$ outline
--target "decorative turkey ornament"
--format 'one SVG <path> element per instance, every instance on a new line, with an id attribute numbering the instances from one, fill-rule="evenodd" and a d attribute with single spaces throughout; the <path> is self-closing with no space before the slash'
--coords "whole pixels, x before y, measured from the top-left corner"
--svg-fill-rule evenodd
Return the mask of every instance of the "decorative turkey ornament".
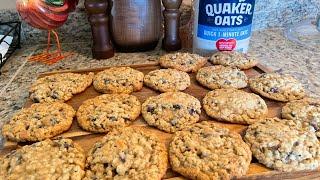
<path id="1" fill-rule="evenodd" d="M 54 30 L 56 29 L 64 24 L 66 21 L 70 12 L 73 11 L 78 3 L 78 0 L 17 0 L 16 6 L 19 13 L 22 19 L 31 26 L 38 29 L 47 30 L 48 32 L 48 40 L 47 49 L 43 53 L 33 56 L 28 59 L 31 61 L 35 61 L 42 62 L 48 64 L 53 64 L 63 59 L 67 56 L 71 55 L 73 53 L 62 53 L 59 38 L 57 32 Z M 54 52 L 50 52 L 51 37 L 51 33 L 53 34 L 56 40 L 57 46 L 57 50 Z"/>

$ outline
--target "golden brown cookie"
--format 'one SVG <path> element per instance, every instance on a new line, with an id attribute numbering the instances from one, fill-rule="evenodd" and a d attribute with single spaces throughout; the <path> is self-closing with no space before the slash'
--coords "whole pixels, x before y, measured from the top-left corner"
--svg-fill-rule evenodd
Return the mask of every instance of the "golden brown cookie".
<path id="1" fill-rule="evenodd" d="M 47 140 L 35 143 L 31 145 L 27 145 L 20 148 L 11 152 L 5 156 L 0 158 L 0 179 L 6 180 L 23 179 L 27 180 L 31 179 L 35 180 L 52 179 L 64 179 L 81 180 L 85 173 L 84 169 L 85 165 L 85 156 L 84 152 L 80 146 L 73 142 L 69 139 L 65 139 L 51 140 L 47 139 Z"/>
<path id="2" fill-rule="evenodd" d="M 149 97 L 142 105 L 142 114 L 145 120 L 150 126 L 154 126 L 161 130 L 171 133 L 175 132 L 183 128 L 199 121 L 200 116 L 201 112 L 201 105 L 199 100 L 192 96 L 188 94 L 181 92 L 166 92 L 168 93 L 163 93 L 157 96 Z"/>
<path id="3" fill-rule="evenodd" d="M 143 86 L 143 82 L 144 74 L 141 72 L 137 70 L 133 69 L 129 67 L 114 67 L 105 70 L 96 74 L 94 78 L 93 83 L 94 87 L 98 92 L 111 94 L 112 93 L 124 93 L 129 94 L 135 91 L 137 91 L 141 90 Z"/>
<path id="4" fill-rule="evenodd" d="M 210 89 L 231 88 L 238 88 L 236 89 L 244 88 L 248 85 L 247 84 L 248 79 L 245 73 L 236 68 L 231 67 L 227 67 L 219 65 L 215 66 L 210 66 L 201 68 L 198 72 L 196 76 L 197 81 L 202 85 Z"/>
<path id="5" fill-rule="evenodd" d="M 286 102 L 294 100 L 301 99 L 305 96 L 305 91 L 302 84 L 296 79 L 290 75 L 275 73 L 267 73 L 251 78 L 249 80 L 249 85 L 251 90 L 263 96 L 274 100 Z"/>
<path id="6" fill-rule="evenodd" d="M 239 178 L 247 173 L 251 160 L 251 151 L 247 144 L 244 142 L 239 134 L 231 132 L 227 128 L 222 128 L 209 122 L 203 121 L 203 122 L 195 124 L 175 133 L 173 138 L 170 144 L 169 151 L 170 162 L 173 170 L 190 179 L 228 179 Z"/>
<path id="7" fill-rule="evenodd" d="M 320 137 L 320 99 L 306 98 L 305 99 L 299 100 L 295 100 L 287 103 L 282 109 L 282 117 L 286 119 L 289 119 L 301 122 L 304 126 L 306 126 L 315 131 L 317 136 Z"/>
<path id="8" fill-rule="evenodd" d="M 147 180 L 160 180 L 166 173 L 168 161 L 167 152 L 164 144 L 160 143 L 158 138 L 144 131 L 144 128 L 134 128 L 128 127 L 109 132 L 103 139 L 95 144 L 93 148 L 89 151 L 86 163 L 86 175 L 85 180 L 94 179 L 113 179 L 118 180 L 122 179 Z"/>
<path id="9" fill-rule="evenodd" d="M 167 92 L 182 91 L 189 87 L 191 83 L 189 75 L 185 72 L 173 69 L 158 69 L 160 70 L 155 70 L 148 73 L 144 78 L 144 84 L 147 86 L 159 91 L 163 92 Z"/>
<path id="10" fill-rule="evenodd" d="M 186 72 L 196 72 L 207 63 L 207 59 L 203 57 L 196 54 L 186 53 L 178 52 L 176 53 L 166 54 L 162 56 L 161 56 L 159 61 L 161 66 L 165 68 L 171 68 Z"/>
<path id="11" fill-rule="evenodd" d="M 70 106 L 64 103 L 60 102 L 54 102 L 52 103 L 41 103 L 33 104 L 31 107 L 23 109 L 15 115 L 11 120 L 4 124 L 2 131 L 3 136 L 12 141 L 22 142 L 31 141 L 39 141 L 51 138 L 62 133 L 70 128 L 72 124 L 75 114 L 75 110 Z"/>
<path id="12" fill-rule="evenodd" d="M 124 127 L 130 124 L 140 115 L 141 109 L 141 104 L 135 96 L 126 94 L 105 94 L 96 97 L 92 99 L 86 100 L 79 108 L 77 112 L 77 120 L 80 126 L 84 129 L 88 131 L 95 132 L 107 132 L 115 128 Z"/>
<path id="13" fill-rule="evenodd" d="M 220 65 L 227 66 L 236 67 L 240 69 L 249 69 L 257 65 L 258 63 L 258 62 L 252 55 L 239 52 L 235 51 L 220 51 L 216 53 L 212 55 L 212 56 L 210 59 L 211 62 L 216 65 Z"/>
<path id="14" fill-rule="evenodd" d="M 263 119 L 267 115 L 268 111 L 267 106 L 264 100 L 259 96 L 255 94 L 246 92 L 241 90 L 233 89 L 218 89 L 207 93 L 203 100 L 203 107 L 207 114 L 211 117 L 216 119 L 216 120 L 242 124 L 251 124 L 259 120 L 259 119 Z"/>
<path id="15" fill-rule="evenodd" d="M 31 87 L 29 91 L 31 100 L 36 103 L 43 102 L 56 102 L 58 101 L 63 102 L 67 101 L 73 97 L 73 95 L 83 92 L 84 90 L 92 84 L 92 80 L 94 75 L 93 73 L 86 74 L 66 73 L 58 74 L 51 75 L 38 79 Z"/>
<path id="16" fill-rule="evenodd" d="M 301 124 L 297 121 L 274 118 L 267 118 L 266 120 L 255 123 L 249 126 L 245 133 L 244 140 L 248 143 L 255 158 L 261 163 L 268 167 L 273 169 L 287 172 L 305 170 L 312 170 L 317 169 L 320 165 L 320 145 L 315 133 L 306 129 L 302 128 Z"/>

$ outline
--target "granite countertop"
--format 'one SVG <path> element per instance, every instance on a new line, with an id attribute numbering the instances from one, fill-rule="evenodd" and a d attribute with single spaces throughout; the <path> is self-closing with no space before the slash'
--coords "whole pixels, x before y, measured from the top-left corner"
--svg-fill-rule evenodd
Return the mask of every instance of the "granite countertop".
<path id="1" fill-rule="evenodd" d="M 74 55 L 67 58 L 60 62 L 50 66 L 34 62 L 30 62 L 26 61 L 27 57 L 32 54 L 38 52 L 45 47 L 44 45 L 32 46 L 22 48 L 13 55 L 1 70 L 0 83 L 0 128 L 2 123 L 10 119 L 15 112 L 22 108 L 28 96 L 28 90 L 30 86 L 35 80 L 39 73 L 58 70 L 76 69 L 93 68 L 106 66 L 121 65 L 154 63 L 158 61 L 158 56 L 165 52 L 158 49 L 150 52 L 138 53 L 117 53 L 113 58 L 105 60 L 96 60 L 91 58 L 91 53 L 90 42 L 76 42 L 63 44 L 64 51 L 74 51 Z M 256 55 L 262 64 L 276 70 L 291 74 L 300 80 L 308 91 L 311 96 L 319 97 L 320 93 L 320 68 L 320 46 L 307 49 L 304 47 L 289 41 L 284 36 L 283 29 L 270 29 L 254 32 L 251 42 L 251 47 L 250 51 Z"/>

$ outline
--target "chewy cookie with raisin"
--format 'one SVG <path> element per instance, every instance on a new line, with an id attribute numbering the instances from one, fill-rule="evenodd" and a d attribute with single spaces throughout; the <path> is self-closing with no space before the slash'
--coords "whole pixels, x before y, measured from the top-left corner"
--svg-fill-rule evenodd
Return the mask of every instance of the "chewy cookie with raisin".
<path id="1" fill-rule="evenodd" d="M 282 117 L 286 119 L 290 119 L 292 120 L 299 121 L 304 125 L 309 127 L 315 131 L 318 138 L 319 136 L 320 138 L 320 101 L 319 99 L 309 98 L 304 98 L 306 99 L 299 100 L 295 100 L 287 103 L 282 109 Z"/>
<path id="2" fill-rule="evenodd" d="M 0 158 L 0 179 L 6 180 L 23 179 L 32 179 L 36 180 L 51 179 L 64 179 L 81 180 L 85 174 L 84 168 L 85 166 L 85 155 L 83 149 L 78 145 L 69 139 L 65 139 L 51 140 L 47 139 L 47 140 L 24 146 Z"/>
<path id="3" fill-rule="evenodd" d="M 243 70 L 252 68 L 258 64 L 258 62 L 253 56 L 249 54 L 245 54 L 240 52 L 234 51 L 220 51 L 212 55 L 212 57 L 208 60 L 210 61 L 214 64 L 216 65 L 220 65 L 227 66 L 236 67 Z"/>
<path id="4" fill-rule="evenodd" d="M 93 81 L 93 85 L 94 87 L 98 92 L 111 94 L 114 93 L 124 93 L 129 94 L 133 92 L 141 90 L 143 86 L 143 82 L 144 74 L 141 72 L 132 68 L 128 67 L 114 67 L 105 70 L 96 74 Z"/>
<path id="5" fill-rule="evenodd" d="M 113 129 L 113 128 L 117 128 L 124 127 L 130 124 L 140 115 L 141 109 L 141 104 L 135 96 L 126 94 L 105 94 L 85 101 L 79 108 L 76 114 L 79 125 L 85 130 L 98 133 L 107 132 Z"/>
<path id="6" fill-rule="evenodd" d="M 173 69 L 158 69 L 160 70 L 155 70 L 148 73 L 144 78 L 144 83 L 145 85 L 161 92 L 167 92 L 182 91 L 189 87 L 191 83 L 189 75 L 185 72 Z"/>
<path id="7" fill-rule="evenodd" d="M 182 92 L 166 92 L 168 93 L 163 93 L 157 96 L 149 97 L 142 105 L 142 114 L 145 120 L 150 126 L 154 126 L 161 130 L 171 133 L 175 132 L 183 128 L 195 123 L 199 120 L 201 112 L 201 105 L 199 100 L 192 96 Z"/>
<path id="8" fill-rule="evenodd" d="M 197 81 L 202 85 L 210 89 L 231 88 L 235 88 L 239 89 L 244 88 L 248 85 L 247 84 L 248 79 L 245 73 L 237 68 L 230 67 L 226 67 L 221 65 L 216 65 L 218 66 L 210 66 L 201 68 L 198 72 L 196 76 Z"/>
<path id="9" fill-rule="evenodd" d="M 302 84 L 296 79 L 290 75 L 277 73 L 267 73 L 251 78 L 249 80 L 249 85 L 251 90 L 267 98 L 279 101 L 286 102 L 294 100 L 302 99 L 305 95 L 305 91 Z"/>
<path id="10" fill-rule="evenodd" d="M 248 143 L 255 158 L 261 163 L 270 168 L 277 170 L 289 172 L 291 171 L 310 170 L 317 169 L 320 165 L 320 144 L 314 132 L 311 131 L 302 127 L 300 123 L 296 121 L 274 118 L 268 118 L 263 121 L 255 123 L 249 126 L 245 133 L 244 140 Z"/>
<path id="11" fill-rule="evenodd" d="M 93 73 L 86 74 L 66 73 L 58 74 L 51 75 L 38 79 L 31 87 L 29 91 L 31 100 L 36 103 L 43 102 L 56 102 L 58 101 L 63 102 L 67 101 L 73 97 L 73 95 L 83 92 L 84 90 L 92 84 L 92 80 L 94 75 Z"/>
<path id="12" fill-rule="evenodd" d="M 93 148 L 89 151 L 86 163 L 86 171 L 85 180 L 94 179 L 123 179 L 160 180 L 166 173 L 168 161 L 167 152 L 164 144 L 160 143 L 158 138 L 144 131 L 144 128 L 137 128 L 128 127 L 121 129 L 111 131 L 100 141 L 95 144 Z"/>
<path id="13" fill-rule="evenodd" d="M 70 106 L 64 103 L 60 102 L 54 102 L 52 103 L 41 103 L 33 104 L 31 107 L 23 109 L 15 115 L 11 120 L 4 124 L 2 130 L 3 136 L 12 141 L 20 142 L 33 141 L 39 141 L 56 136 L 67 130 L 71 127 L 73 119 L 75 115 L 75 110 Z"/>
<path id="14" fill-rule="evenodd" d="M 196 72 L 207 63 L 207 59 L 203 57 L 196 54 L 187 53 L 177 52 L 178 53 L 174 53 L 166 54 L 161 57 L 159 61 L 161 66 L 165 68 L 171 68 L 186 72 Z"/>
<path id="15" fill-rule="evenodd" d="M 188 178 L 193 179 L 229 179 L 238 178 L 246 174 L 249 168 L 252 154 L 248 145 L 244 142 L 239 134 L 231 132 L 227 128 L 222 128 L 209 122 L 203 121 L 203 122 L 195 124 L 175 133 L 169 147 L 169 156 L 172 169 L 177 172 Z"/>
<path id="16" fill-rule="evenodd" d="M 203 102 L 203 107 L 207 114 L 211 117 L 216 119 L 216 120 L 242 124 L 251 124 L 267 116 L 268 111 L 267 106 L 264 100 L 259 96 L 255 94 L 246 92 L 241 90 L 233 89 L 218 89 L 210 92 L 204 97 Z"/>

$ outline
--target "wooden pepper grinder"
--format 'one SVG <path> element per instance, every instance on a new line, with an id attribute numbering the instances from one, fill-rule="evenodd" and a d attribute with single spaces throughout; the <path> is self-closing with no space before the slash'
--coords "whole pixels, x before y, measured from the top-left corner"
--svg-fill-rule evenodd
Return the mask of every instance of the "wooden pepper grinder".
<path id="1" fill-rule="evenodd" d="M 93 45 L 92 50 L 93 58 L 100 59 L 106 59 L 110 58 L 114 56 L 114 50 L 111 44 L 108 23 L 109 20 L 107 14 L 108 5 L 108 1 L 106 0 L 85 0 L 85 7 L 89 16 L 88 19 L 91 25 L 93 41 Z"/>
<path id="2" fill-rule="evenodd" d="M 180 22 L 180 18 L 181 14 L 179 10 L 180 6 L 181 6 L 182 0 L 162 0 L 163 6 L 164 4 L 165 10 L 163 11 L 164 19 L 165 33 L 164 38 L 162 44 L 163 49 L 167 51 L 176 51 L 181 49 L 181 40 L 179 34 Z"/>

